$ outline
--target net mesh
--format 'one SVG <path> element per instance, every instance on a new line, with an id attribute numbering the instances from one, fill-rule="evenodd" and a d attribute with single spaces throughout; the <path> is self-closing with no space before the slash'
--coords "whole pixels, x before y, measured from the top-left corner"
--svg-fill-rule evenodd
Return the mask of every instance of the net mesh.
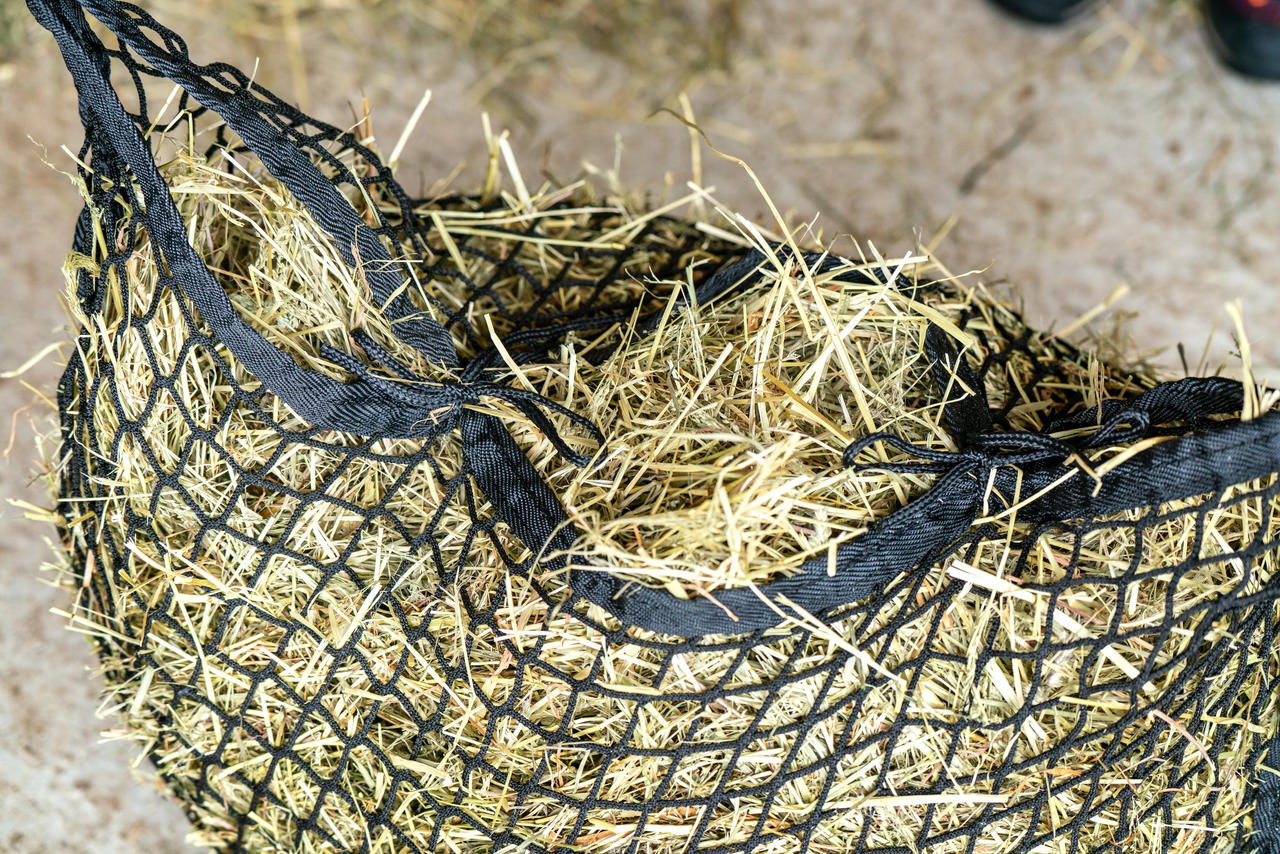
<path id="1" fill-rule="evenodd" d="M 129 718 L 161 775 L 185 804 L 205 844 L 230 850 L 563 851 L 1218 852 L 1244 849 L 1256 769 L 1276 720 L 1276 478 L 1114 516 L 1039 527 L 993 519 L 975 527 L 945 560 L 904 570 L 883 592 L 804 625 L 733 636 L 674 638 L 626 626 L 542 569 L 474 484 L 466 450 L 455 433 L 415 440 L 352 436 L 307 426 L 264 389 L 212 334 L 170 278 L 145 287 L 135 273 L 147 246 L 146 221 L 120 202 L 121 171 L 90 132 L 82 175 L 91 197 L 75 245 L 104 272 L 78 274 L 80 310 L 111 334 L 86 329 L 58 389 L 63 434 L 59 493 L 81 618 L 93 625 L 114 707 Z M 207 81 L 245 98 L 354 201 L 369 198 L 383 215 L 368 221 L 397 257 L 418 263 L 438 312 L 475 376 L 501 363 L 489 323 L 518 362 L 552 358 L 569 337 L 595 338 L 629 317 L 659 311 L 676 281 L 700 281 L 742 252 L 679 219 L 652 217 L 624 248 L 570 247 L 567 236 L 607 233 L 622 223 L 616 211 L 581 212 L 566 198 L 564 216 L 458 237 L 450 252 L 424 209 L 487 207 L 480 198 L 412 199 L 358 140 L 300 114 L 227 66 L 195 67 L 180 40 L 138 10 L 122 6 L 112 27 L 136 27 Z M 1066 345 L 1032 335 L 1014 314 L 975 304 L 952 319 L 980 340 L 978 369 L 1004 429 L 1025 428 L 1025 400 L 1065 413 L 1086 407 L 1077 379 L 1097 364 Z M 155 125 L 149 81 L 165 77 L 119 44 L 105 51 L 144 131 Z M 1112 372 L 1099 380 L 1115 396 L 1153 383 Z M 209 115 L 183 95 L 174 112 L 202 130 Z M 527 253 L 541 239 L 561 241 L 556 266 Z M 224 128 L 209 147 L 248 154 Z M 378 489 L 351 493 L 373 465 L 381 471 Z M 209 392 L 199 400 L 182 393 L 195 373 Z M 956 300 L 960 289 L 936 284 L 931 292 Z"/>

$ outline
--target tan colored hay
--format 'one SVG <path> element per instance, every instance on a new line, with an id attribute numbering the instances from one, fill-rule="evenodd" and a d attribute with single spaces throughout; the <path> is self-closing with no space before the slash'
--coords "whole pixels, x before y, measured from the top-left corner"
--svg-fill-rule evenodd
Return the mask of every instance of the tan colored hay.
<path id="1" fill-rule="evenodd" d="M 122 570 L 111 613 L 95 613 L 78 597 L 72 624 L 98 642 L 108 686 L 103 711 L 156 760 L 178 795 L 194 803 L 195 844 L 225 848 L 253 792 L 231 772 L 262 780 L 271 754 L 238 730 L 223 748 L 224 768 L 203 768 L 194 754 L 215 750 L 228 730 L 220 717 L 169 688 L 195 678 L 216 705 L 277 747 L 292 733 L 295 753 L 323 777 L 337 772 L 345 737 L 368 726 L 369 738 L 422 786 L 389 805 L 406 837 L 425 849 L 436 822 L 429 799 L 453 803 L 486 829 L 514 819 L 514 785 L 535 776 L 568 797 L 587 797 L 597 780 L 595 761 L 573 743 L 617 741 L 639 698 L 653 699 L 655 654 L 641 645 L 613 645 L 596 680 L 623 697 L 586 693 L 569 709 L 570 685 L 547 670 L 527 668 L 514 703 L 527 719 L 554 730 L 570 714 L 566 738 L 553 746 L 505 716 L 490 739 L 483 694 L 500 702 L 513 690 L 512 644 L 574 678 L 591 668 L 603 638 L 565 613 L 540 632 L 548 607 L 484 539 L 474 544 L 457 580 L 435 601 L 435 563 L 388 528 L 366 532 L 304 616 L 327 644 L 301 633 L 281 652 L 282 629 L 252 611 L 294 622 L 320 579 L 313 567 L 276 556 L 256 580 L 258 549 L 216 532 L 191 553 L 199 517 L 227 509 L 235 478 L 205 437 L 181 451 L 202 428 L 245 469 L 264 467 L 280 439 L 243 404 L 228 412 L 230 389 L 211 384 L 208 352 L 176 352 L 187 331 L 171 291 L 155 301 L 157 270 L 149 245 L 141 241 L 101 318 L 75 316 L 89 331 L 80 358 L 88 371 L 112 371 L 123 396 L 79 401 L 104 437 L 152 406 L 140 436 L 122 435 L 101 523 L 121 528 L 127 511 L 151 518 L 159 538 L 132 542 L 125 566 L 115 566 L 76 506 L 60 506 L 68 536 L 89 546 L 94 584 Z M 929 477 L 849 472 L 838 461 L 845 441 L 882 428 L 940 446 L 949 444 L 920 342 L 928 321 L 946 324 L 976 357 L 1028 332 L 1008 306 L 981 287 L 952 283 L 930 291 L 838 283 L 790 264 L 769 270 L 766 284 L 720 304 L 673 314 L 657 333 L 593 367 L 583 356 L 593 342 L 574 340 L 556 364 L 524 366 L 515 380 L 592 417 L 608 437 L 604 465 L 587 471 L 569 466 L 519 414 L 493 403 L 586 534 L 594 563 L 687 597 L 777 577 L 850 537 L 927 488 Z M 971 585 L 933 632 L 924 610 L 898 628 L 887 648 L 856 648 L 818 704 L 819 677 L 795 682 L 759 725 L 761 734 L 728 775 L 731 788 L 771 780 L 794 739 L 775 728 L 822 710 L 799 755 L 808 763 L 828 754 L 853 712 L 834 701 L 929 649 L 954 658 L 933 660 L 912 695 L 913 714 L 944 723 L 964 713 L 1004 721 L 1026 703 L 1032 663 L 1002 656 L 976 665 L 984 643 L 1027 652 L 1041 646 L 1048 608 L 1058 611 L 1056 640 L 1179 620 L 1165 611 L 1167 578 L 1156 573 L 1120 602 L 1110 584 L 1080 584 L 1053 598 L 1034 586 L 1060 581 L 1075 545 L 1082 575 L 1117 578 L 1137 546 L 1132 528 L 1106 529 L 1079 545 L 1044 534 L 1020 583 L 1004 577 L 1016 520 L 1005 517 L 974 557 L 950 561 L 920 591 L 901 593 L 869 621 L 838 620 L 799 649 L 784 631 L 751 652 L 730 686 L 767 685 L 794 652 L 794 671 L 842 659 L 858 638 L 957 578 Z M 362 286 L 306 212 L 254 163 L 182 151 L 162 169 L 197 247 L 245 317 L 302 362 L 331 371 L 316 355 L 320 341 L 356 353 L 345 331 L 358 321 L 424 376 L 433 369 L 396 341 Z M 995 742 L 971 738 L 948 764 L 946 732 L 911 726 L 890 758 L 879 741 L 839 764 L 827 801 L 849 807 L 817 830 L 810 851 L 849 852 L 865 830 L 870 845 L 910 845 L 932 809 L 935 828 L 964 827 L 990 806 L 1021 803 L 1100 761 L 1097 749 L 1080 747 L 1046 769 L 1011 774 L 1001 794 L 977 792 L 966 783 L 1013 753 L 1033 756 L 1077 727 L 1101 731 L 1134 708 L 1129 695 L 1073 699 L 1086 649 L 1050 657 L 1041 690 L 1056 702 Z M 437 206 L 436 252 L 451 253 L 448 235 L 466 234 L 499 255 L 513 249 L 532 270 L 550 266 L 567 244 L 630 243 L 648 218 L 634 203 L 576 188 L 513 193 L 505 210 L 484 213 L 464 201 Z M 1137 392 L 1154 384 L 1034 334 L 1005 374 L 993 372 L 988 394 L 1018 428 L 1036 429 L 1073 394 L 1090 402 Z M 1124 851 L 1199 852 L 1208 832 L 1195 815 L 1208 802 L 1218 828 L 1237 820 L 1249 782 L 1239 768 L 1255 726 L 1239 727 L 1219 766 L 1176 799 L 1171 825 L 1154 816 L 1133 829 Z M 388 461 L 346 463 L 341 450 L 357 438 L 327 433 L 324 446 L 293 445 L 269 470 L 278 483 L 307 493 L 345 465 L 327 493 L 368 508 L 404 468 Z M 290 810 L 259 801 L 245 840 L 245 851 L 331 851 L 309 832 L 296 845 L 290 813 L 308 813 L 320 787 L 289 760 L 274 767 L 271 790 Z M 654 255 L 698 226 L 662 221 L 644 241 L 618 288 L 679 290 L 686 270 L 725 254 L 732 225 L 718 220 L 672 282 L 650 281 Z M 322 501 L 295 528 L 290 547 L 331 561 L 351 546 L 356 518 Z M 228 525 L 259 541 L 279 538 L 296 502 L 252 488 L 229 506 Z M 447 682 L 431 650 L 409 641 L 392 611 L 369 607 L 398 560 L 413 564 L 393 593 L 413 625 L 427 624 L 451 664 L 465 659 L 469 679 Z M 1251 498 L 1205 518 L 1205 558 L 1251 541 L 1266 510 Z M 632 803 L 651 798 L 667 767 L 634 755 L 611 764 L 599 797 Z M 1173 661 L 1188 640 L 1176 630 L 1161 649 L 1110 647 L 1085 672 L 1090 684 L 1130 678 L 1146 660 Z M 629 744 L 669 748 L 700 713 L 693 703 L 650 701 Z M 384 808 L 389 786 L 381 764 L 363 747 L 348 756 L 337 781 L 367 810 Z M 1209 561 L 1183 578 L 1172 600 L 1178 615 L 1241 580 L 1239 560 Z M 657 691 L 703 692 L 726 672 L 723 653 L 680 653 Z M 716 704 L 695 740 L 729 739 L 752 725 L 764 694 L 742 691 Z M 897 675 L 871 694 L 846 739 L 881 733 L 904 709 L 905 679 Z M 1155 802 L 1177 770 L 1157 761 L 1118 762 L 1104 784 L 1133 788 L 1138 805 Z M 301 721 L 298 701 L 266 682 L 245 708 L 248 681 L 212 651 L 252 670 L 271 666 L 302 701 L 321 693 L 341 732 L 318 719 Z M 651 818 L 639 843 L 644 852 L 680 852 L 701 810 L 675 807 Z M 562 844 L 574 814 L 549 800 L 528 800 L 518 815 L 519 837 Z M 630 813 L 599 809 L 576 844 L 584 851 L 624 850 L 636 841 Z M 711 816 L 703 845 L 739 843 L 753 832 L 762 803 L 745 796 Z M 438 480 L 419 466 L 391 508 L 415 533 L 440 502 Z M 698 761 L 678 770 L 664 798 L 708 795 L 727 758 L 695 753 Z M 1173 520 L 1146 548 L 1153 567 L 1190 558 L 1194 518 Z M 777 821 L 808 813 L 826 777 L 818 773 L 783 784 L 769 814 Z M 364 819 L 338 799 L 326 798 L 319 823 L 352 849 L 367 841 Z M 419 716 L 439 711 L 440 730 L 419 743 L 407 709 L 374 690 L 404 661 L 398 684 Z M 488 836 L 456 818 L 442 823 L 439 851 L 489 851 Z M 470 516 L 455 502 L 438 528 L 444 560 L 461 557 Z M 866 264 L 898 281 L 946 273 L 924 256 Z M 1086 794 L 1082 786 L 1051 799 L 1038 828 L 1046 832 L 1069 821 Z M 1260 692 L 1261 667 L 1204 737 L 1244 718 Z M 875 777 L 887 761 L 889 791 L 951 780 L 947 795 L 926 801 L 885 795 Z M 541 216 L 552 239 L 535 243 L 485 229 Z M 462 597 L 499 604 L 493 630 L 469 631 Z M 473 775 L 460 795 L 463 753 L 485 743 L 496 774 Z M 1111 841 L 1121 816 L 1101 815 L 1082 830 L 1084 848 Z M 1050 367 L 1046 396 L 1026 400 L 1019 385 L 1034 371 L 1033 355 Z M 360 625 L 361 667 L 350 661 L 334 671 L 332 652 Z M 993 826 L 976 850 L 999 854 L 1024 827 Z M 151 310 L 150 336 L 116 334 L 128 316 Z M 384 455 L 411 454 L 422 442 L 384 439 L 372 447 Z M 514 306 L 532 295 L 511 276 L 497 284 Z M 157 393 L 148 353 L 173 381 L 173 394 Z M 1252 571 L 1258 589 L 1276 573 L 1271 552 Z M 172 622 L 148 620 L 131 596 L 162 607 Z M 179 470 L 177 488 L 155 483 L 152 469 Z M 378 853 L 402 849 L 386 834 L 367 840 Z M 436 457 L 457 466 L 457 440 L 448 439 Z M 96 270 L 95 258 L 71 257 L 67 270 Z M 219 799 L 195 800 L 204 773 Z M 218 351 L 246 385 L 253 381 L 225 350 Z M 791 851 L 797 840 L 778 836 L 769 851 Z M 524 546 L 501 530 L 503 545 L 518 557 Z M 267 395 L 274 416 L 289 423 L 288 410 Z M 975 316 L 963 333 L 953 325 L 963 311 Z M 137 665 L 142 639 L 155 667 Z M 1280 713 L 1271 697 L 1265 719 L 1274 726 Z M 465 258 L 473 278 L 493 272 Z M 547 575 L 541 583 L 563 592 L 563 579 Z M 1174 673 L 1145 687 L 1157 695 Z M 1068 851 L 1066 838 L 1040 850 Z M 608 222 L 583 229 L 602 210 Z"/>

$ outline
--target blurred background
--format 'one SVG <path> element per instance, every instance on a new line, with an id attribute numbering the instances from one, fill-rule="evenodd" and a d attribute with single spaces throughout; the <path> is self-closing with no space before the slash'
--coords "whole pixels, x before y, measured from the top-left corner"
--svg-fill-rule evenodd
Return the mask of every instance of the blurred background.
<path id="1" fill-rule="evenodd" d="M 450 176 L 459 188 L 474 184 L 484 164 L 481 111 L 509 135 L 528 181 L 568 181 L 588 171 L 615 172 L 620 185 L 659 197 L 692 177 L 689 132 L 659 108 L 682 109 L 682 94 L 715 145 L 750 162 L 779 206 L 851 252 L 849 237 L 891 255 L 944 235 L 936 252 L 951 270 L 1018 286 L 1029 318 L 1043 327 L 1064 328 L 1124 285 L 1129 294 L 1092 326 L 1107 333 L 1124 317 L 1133 348 L 1174 373 L 1239 369 L 1226 302 L 1240 298 L 1257 376 L 1280 381 L 1280 176 L 1280 86 L 1250 83 L 1222 71 L 1210 56 L 1195 0 L 1115 0 L 1064 28 L 1043 30 L 1013 21 L 978 0 L 671 0 L 647 3 L 620 0 L 152 0 L 142 5 L 186 38 L 196 61 L 226 60 L 326 122 L 349 126 L 366 99 L 384 151 L 390 148 L 428 87 L 433 98 L 399 162 L 402 184 L 424 192 Z M 19 507 L 0 510 L 0 852 L 185 852 L 185 821 L 177 807 L 129 777 L 133 749 L 102 740 L 90 647 L 51 613 L 65 598 L 37 576 L 51 528 L 22 520 Z M 5 277 L 0 370 L 11 370 L 66 333 L 56 295 L 80 200 L 70 182 L 42 160 L 66 170 L 81 140 L 75 95 L 50 36 L 29 22 L 24 3 L 0 0 L 0 191 L 9 209 L 0 242 Z M 51 391 L 58 370 L 48 358 L 18 377 L 1 379 L 0 496 L 46 501 L 33 476 L 32 424 L 47 425 L 51 411 L 31 390 Z M 703 179 L 721 200 L 753 216 L 764 203 L 743 171 L 702 149 Z"/>

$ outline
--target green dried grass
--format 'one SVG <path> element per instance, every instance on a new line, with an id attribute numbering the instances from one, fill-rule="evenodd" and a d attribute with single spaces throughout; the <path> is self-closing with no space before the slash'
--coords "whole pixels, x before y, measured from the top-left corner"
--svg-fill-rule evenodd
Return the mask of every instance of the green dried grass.
<path id="1" fill-rule="evenodd" d="M 97 641 L 108 686 L 102 710 L 151 757 L 193 814 L 195 844 L 225 849 L 253 798 L 250 783 L 265 776 L 271 754 L 249 733 L 283 746 L 373 812 L 391 797 L 385 768 L 363 746 L 342 760 L 343 739 L 363 730 L 396 767 L 416 775 L 420 789 L 398 790 L 391 808 L 407 838 L 425 846 L 435 826 L 429 798 L 453 803 L 485 828 L 515 820 L 516 784 L 534 778 L 570 797 L 587 797 L 599 775 L 575 742 L 614 743 L 642 701 L 646 707 L 629 743 L 662 748 L 679 742 L 699 708 L 653 695 L 705 691 L 726 673 L 726 655 L 689 650 L 655 686 L 656 653 L 640 645 L 612 644 L 596 683 L 622 694 L 584 693 L 570 711 L 570 685 L 547 670 L 526 669 L 517 689 L 514 656 L 534 648 L 549 667 L 581 679 L 598 656 L 602 636 L 568 614 L 550 615 L 528 580 L 507 573 L 492 541 L 476 541 L 453 584 L 437 588 L 434 562 L 380 522 L 356 536 L 359 517 L 319 502 L 295 525 L 291 548 L 349 568 L 324 583 L 311 565 L 278 556 L 256 580 L 258 549 L 216 532 L 192 551 L 198 520 L 229 507 L 228 525 L 258 540 L 278 539 L 297 502 L 256 488 L 234 495 L 234 477 L 204 439 L 184 457 L 178 490 L 156 483 L 154 467 L 174 472 L 192 431 L 182 409 L 244 468 L 265 468 L 280 438 L 243 405 L 218 427 L 230 399 L 201 351 L 176 358 L 186 331 L 173 294 L 158 294 L 155 260 L 144 242 L 129 261 L 127 306 L 118 286 L 100 318 L 74 317 L 89 330 L 80 358 L 88 372 L 110 371 L 121 393 L 120 412 L 105 395 L 81 402 L 104 437 L 154 403 L 139 440 L 126 434 L 97 478 L 109 495 L 97 519 L 119 531 L 127 510 L 151 518 L 158 537 L 136 539 L 119 567 L 75 505 L 60 507 L 67 536 L 90 547 L 89 579 L 62 574 L 69 588 L 107 585 L 113 606 L 103 614 L 78 595 L 71 624 Z M 573 469 L 516 413 L 491 403 L 584 530 L 594 563 L 685 597 L 769 579 L 847 539 L 926 488 L 929 478 L 841 470 L 842 444 L 873 429 L 892 429 L 912 440 L 948 445 L 921 345 L 924 324 L 970 311 L 994 344 L 1027 332 L 1013 312 L 980 286 L 948 285 L 932 292 L 846 284 L 780 264 L 749 294 L 670 316 L 658 333 L 594 367 L 581 357 L 593 342 L 572 339 L 556 364 L 524 366 L 515 379 L 594 418 L 609 439 L 600 468 Z M 767 685 L 794 652 L 801 670 L 850 656 L 820 706 L 818 677 L 795 684 L 769 711 L 758 738 L 728 774 L 730 788 L 771 780 L 795 739 L 773 728 L 831 707 L 880 672 L 898 672 L 926 646 L 955 660 L 934 659 L 920 678 L 910 711 L 941 723 L 965 716 L 1001 722 L 1022 709 L 1033 681 L 1030 662 L 1000 655 L 977 667 L 983 647 L 1028 651 L 1040 646 L 1050 608 L 1059 640 L 1169 622 L 1168 574 L 1155 573 L 1122 602 L 1111 585 L 1081 583 L 1054 597 L 1038 588 L 1062 580 L 1074 543 L 1045 533 L 1022 579 L 1004 576 L 1016 520 L 1005 518 L 968 564 L 953 559 L 920 589 L 885 603 L 869 626 L 847 617 L 819 630 L 801 651 L 785 631 L 753 650 L 729 686 Z M 1100 762 L 1102 743 L 1071 751 L 1052 768 L 1012 774 L 999 794 L 968 785 L 1013 752 L 1032 756 L 1079 727 L 1098 732 L 1165 688 L 1174 673 L 1145 686 L 1142 694 L 1072 698 L 1082 668 L 1090 684 L 1129 679 L 1146 660 L 1171 661 L 1188 643 L 1186 619 L 1161 648 L 1111 647 L 1092 662 L 1081 647 L 1049 658 L 1039 699 L 1063 699 L 989 741 L 976 732 L 948 764 L 945 732 L 911 727 L 890 758 L 879 741 L 841 763 L 827 801 L 850 809 L 822 824 L 809 850 L 848 853 L 866 826 L 872 845 L 909 845 L 932 807 L 934 828 L 966 826 L 990 806 L 1021 803 Z M 430 377 L 432 369 L 396 343 L 363 286 L 297 202 L 253 164 L 202 158 L 180 149 L 162 169 L 199 249 L 244 316 L 303 363 L 318 367 L 318 342 L 355 352 L 345 332 L 357 319 L 396 354 Z M 645 213 L 631 200 L 602 197 L 583 187 L 512 192 L 507 210 L 485 215 L 461 202 L 437 208 L 436 252 L 450 251 L 442 235 L 482 231 L 497 221 L 542 216 L 553 241 L 527 244 L 508 234 L 471 237 L 492 248 L 514 249 L 532 270 L 558 258 L 558 242 L 631 241 Z M 1244 803 L 1249 726 L 1225 730 L 1259 700 L 1263 667 L 1256 668 L 1226 715 L 1200 731 L 1204 741 L 1231 730 L 1220 764 L 1175 802 L 1172 826 L 1155 817 L 1132 829 L 1125 851 L 1199 852 L 1209 832 L 1194 816 L 1210 800 L 1216 826 L 1231 826 Z M 1020 389 L 1034 367 L 1024 353 L 988 385 L 993 404 L 1011 402 L 1014 425 L 1038 430 L 1066 398 L 1128 395 L 1153 383 L 1032 335 L 1030 353 L 1052 360 L 1054 374 L 1033 400 Z M 332 851 L 311 832 L 295 844 L 291 813 L 309 813 L 319 788 L 298 764 L 288 760 L 274 767 L 270 789 L 289 809 L 258 802 L 244 840 L 246 851 Z M 387 458 L 349 465 L 327 492 L 366 507 L 377 503 L 421 441 L 381 440 L 372 447 Z M 269 469 L 278 484 L 315 491 L 358 439 L 328 433 L 329 448 L 292 445 Z M 1229 553 L 1252 539 L 1267 510 L 1254 498 L 1207 516 L 1202 557 Z M 1137 545 L 1132 528 L 1101 531 L 1080 544 L 1079 573 L 1104 579 L 1122 576 Z M 1180 615 L 1239 584 L 1244 567 L 1228 557 L 1183 575 L 1170 606 Z M 636 803 L 654 795 L 666 764 L 634 756 L 611 765 L 599 796 Z M 360 813 L 332 796 L 319 809 L 319 824 L 351 849 L 402 850 L 389 835 L 369 837 Z M 718 701 L 694 740 L 730 739 L 750 727 L 764 697 L 757 691 Z M 874 736 L 905 710 L 906 684 L 900 674 L 876 689 L 853 725 L 852 739 Z M 574 817 L 554 800 L 525 800 L 516 823 L 522 837 L 561 845 Z M 390 508 L 415 534 L 441 501 L 439 481 L 420 466 Z M 575 844 L 585 851 L 623 850 L 636 841 L 632 814 L 598 809 Z M 639 844 L 645 852 L 680 852 L 701 810 L 675 807 L 652 817 Z M 1140 761 L 1116 764 L 1105 785 L 1133 787 L 1140 805 L 1160 798 L 1177 768 Z M 711 816 L 703 844 L 740 842 L 754 831 L 762 803 L 746 796 Z M 377 597 L 399 560 L 409 564 L 392 592 L 410 627 L 428 626 L 448 664 L 466 663 L 467 680 L 447 680 L 440 662 Z M 1150 567 L 1173 566 L 1191 556 L 1194 519 L 1174 521 L 1147 543 Z M 664 798 L 705 796 L 726 772 L 705 752 L 680 769 Z M 818 772 L 783 785 L 769 813 L 775 822 L 808 814 L 825 781 Z M 517 711 L 551 729 L 572 713 L 565 740 L 551 746 L 509 717 L 493 722 L 481 695 L 499 703 L 514 691 Z M 845 706 L 811 729 L 799 755 L 806 764 L 828 755 L 852 712 Z M 445 564 L 461 560 L 471 516 L 454 501 L 436 531 Z M 402 701 L 385 701 L 370 678 L 388 680 L 403 657 L 398 685 L 417 716 L 439 713 L 439 731 L 420 736 Z M 439 850 L 489 851 L 486 835 L 453 818 L 443 824 Z M 1073 818 L 1087 785 L 1054 797 L 1038 828 L 1046 832 Z M 887 761 L 890 792 L 951 779 L 947 795 L 926 802 L 884 794 L 875 777 Z M 922 256 L 865 264 L 904 281 L 943 269 Z M 926 603 L 955 578 L 969 585 L 934 631 Z M 857 648 L 854 639 L 915 606 L 886 647 Z M 678 290 L 682 282 L 650 282 L 643 253 L 618 288 Z M 173 688 L 190 683 L 242 723 L 230 733 L 219 717 Z M 461 755 L 487 747 L 496 774 L 473 774 L 463 791 Z M 229 666 L 275 669 L 289 690 L 265 681 L 248 704 L 249 679 Z M 1082 833 L 1086 847 L 1113 839 L 1119 815 L 1099 816 Z M 1023 826 L 992 827 L 976 850 L 998 854 Z M 468 623 L 463 596 L 479 608 L 499 602 L 493 627 Z M 147 337 L 121 333 L 128 315 L 154 309 Z M 612 210 L 616 222 L 604 233 L 583 231 L 586 212 Z M 156 394 L 148 353 L 174 379 L 174 394 Z M 319 695 L 338 727 L 300 713 L 302 702 Z M 1273 553 L 1254 566 L 1250 584 L 1258 589 L 1276 573 Z M 710 240 L 685 265 L 713 263 L 728 243 Z M 456 470 L 459 448 L 450 437 L 436 455 L 447 473 Z M 283 631 L 261 615 L 311 626 L 283 645 Z M 204 768 L 196 757 L 224 740 L 222 767 Z M 335 667 L 334 651 L 354 637 L 360 654 Z M 274 418 L 305 426 L 268 395 Z M 503 546 L 519 559 L 527 550 L 501 529 Z M 96 269 L 95 258 L 72 257 L 67 270 Z M 730 238 L 735 219 L 701 226 Z M 562 578 L 546 573 L 540 583 L 567 596 Z M 791 851 L 795 840 L 777 836 L 769 851 Z M 551 200 L 572 199 L 570 212 L 545 210 Z M 522 286 L 512 278 L 501 283 L 519 304 Z M 1233 837 L 1224 833 L 1208 850 L 1227 852 Z M 217 797 L 197 797 L 202 772 Z M 1275 726 L 1280 710 L 1271 698 L 1265 719 Z M 253 380 L 224 352 L 240 382 Z M 1068 851 L 1066 838 L 1042 850 Z"/>

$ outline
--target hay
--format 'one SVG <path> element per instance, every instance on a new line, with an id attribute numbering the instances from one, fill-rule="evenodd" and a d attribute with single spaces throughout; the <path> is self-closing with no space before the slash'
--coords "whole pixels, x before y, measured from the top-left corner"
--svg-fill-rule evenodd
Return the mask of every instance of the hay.
<path id="1" fill-rule="evenodd" d="M 139 238 L 123 271 L 102 274 L 98 264 L 121 234 L 99 234 L 95 256 L 68 260 L 68 304 L 75 306 L 76 271 L 113 277 L 100 317 L 76 314 L 87 398 L 77 400 L 111 459 L 92 461 L 101 505 L 61 504 L 65 538 L 89 557 L 62 577 L 77 593 L 72 624 L 97 642 L 108 687 L 103 709 L 153 762 L 192 815 L 196 845 L 252 851 L 477 851 L 518 848 L 520 839 L 561 850 L 683 852 L 699 826 L 701 847 L 744 845 L 762 832 L 770 852 L 799 849 L 788 828 L 826 805 L 807 844 L 814 853 L 879 850 L 990 822 L 973 851 L 996 854 L 1045 833 L 1036 851 L 1227 852 L 1251 783 L 1242 763 L 1280 712 L 1264 691 L 1268 651 L 1249 633 L 1215 669 L 1203 669 L 1196 650 L 1225 641 L 1235 625 L 1203 604 L 1261 591 L 1276 574 L 1274 551 L 1247 566 L 1233 555 L 1274 524 L 1264 484 L 1243 484 L 1214 510 L 1180 517 L 1175 506 L 1123 515 L 1107 528 L 1043 532 L 1015 567 L 1022 525 L 1006 514 L 978 550 L 894 584 L 875 603 L 845 610 L 830 626 L 779 628 L 739 655 L 717 637 L 676 649 L 647 632 L 605 636 L 613 618 L 596 608 L 553 611 L 568 595 L 562 572 L 509 573 L 528 551 L 500 525 L 472 541 L 473 517 L 492 514 L 446 491 L 461 463 L 457 440 L 373 440 L 316 430 L 288 443 L 272 423 L 307 430 L 275 397 L 261 396 L 259 413 L 240 390 L 258 385 L 220 344 L 188 337 L 183 301 L 161 285 L 151 246 Z M 1008 305 L 978 285 L 901 286 L 942 270 L 927 256 L 852 263 L 889 283 L 852 285 L 794 262 L 771 265 L 761 286 L 713 305 L 675 309 L 691 273 L 760 238 L 729 220 L 696 224 L 651 216 L 633 200 L 601 196 L 587 186 L 528 189 L 511 173 L 512 192 L 495 208 L 497 177 L 478 199 L 442 197 L 419 211 L 437 223 L 430 251 L 489 285 L 479 299 L 457 282 L 435 281 L 433 310 L 466 355 L 483 347 L 450 312 L 503 335 L 534 305 L 551 312 L 646 296 L 667 313 L 655 334 L 638 336 L 635 314 L 607 332 L 570 336 L 554 361 L 513 366 L 513 380 L 589 415 L 608 437 L 599 467 L 575 469 L 517 412 L 490 401 L 585 533 L 583 551 L 593 565 L 686 597 L 773 579 L 846 540 L 928 488 L 930 476 L 843 470 L 839 457 L 846 441 L 883 429 L 938 447 L 951 447 L 921 342 L 927 323 L 940 323 L 973 358 L 998 357 L 987 377 L 990 400 L 1015 428 L 1040 430 L 1053 413 L 1150 388 L 1155 378 L 1116 369 L 1025 327 Z M 341 375 L 318 355 L 321 342 L 359 356 L 347 330 L 359 324 L 423 377 L 436 370 L 396 340 L 362 283 L 299 204 L 252 160 L 220 150 L 206 159 L 180 143 L 162 170 L 197 247 L 245 317 L 304 364 Z M 592 280 L 621 264 L 608 295 L 583 287 L 546 292 L 497 259 L 509 257 L 549 276 L 572 259 L 573 275 Z M 360 211 L 396 214 L 377 193 L 349 198 Z M 1133 794 L 1073 823 L 1079 810 L 1118 789 Z M 1179 719 L 1147 704 L 1177 685 Z M 636 806 L 658 798 L 676 803 L 637 822 Z M 966 851 L 963 835 L 928 847 L 929 852 Z M 272 487 L 243 483 L 245 472 L 265 472 Z M 565 438 L 587 453 L 592 442 L 566 428 Z M 1041 754 L 1068 740 L 1072 748 L 1049 762 Z M 609 759 L 586 746 L 627 745 Z M 723 694 L 708 706 L 691 698 L 715 688 Z M 631 342 L 601 360 L 606 339 Z M 1174 578 L 1173 569 L 1194 556 L 1202 563 Z M 543 228 L 536 240 L 520 229 L 536 218 Z M 585 816 L 565 801 L 598 801 Z M 1197 763 L 1207 744 L 1222 762 Z M 1121 637 L 1099 651 L 1090 638 Z M 290 492 L 328 495 L 305 504 Z"/>

